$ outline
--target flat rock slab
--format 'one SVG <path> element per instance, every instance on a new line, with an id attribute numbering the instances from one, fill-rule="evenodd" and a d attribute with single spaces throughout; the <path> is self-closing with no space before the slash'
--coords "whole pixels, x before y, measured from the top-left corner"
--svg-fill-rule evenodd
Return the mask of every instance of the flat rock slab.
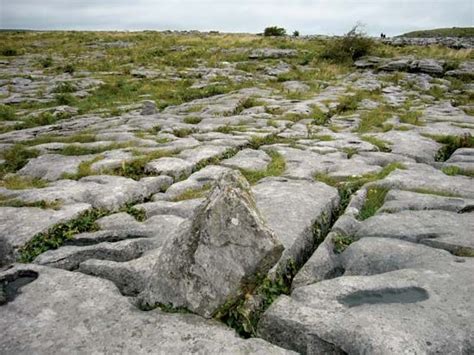
<path id="1" fill-rule="evenodd" d="M 87 203 L 91 205 L 95 208 L 103 208 L 109 210 L 116 210 L 129 202 L 136 202 L 141 201 L 146 197 L 158 192 L 166 188 L 170 185 L 169 177 L 164 176 L 158 177 L 147 178 L 137 181 L 125 177 L 106 175 L 87 176 L 77 181 L 71 180 L 61 180 L 51 183 L 45 188 L 21 190 L 13 192 L 8 190 L 8 194 L 14 194 L 15 198 L 29 202 L 42 200 L 49 201 L 60 201 L 64 204 Z"/>
<path id="2" fill-rule="evenodd" d="M 358 238 L 369 237 L 377 237 L 396 238 L 421 243 L 435 247 L 445 249 L 453 253 L 474 252 L 474 217 L 473 213 L 457 213 L 445 211 L 433 210 L 428 211 L 402 211 L 398 213 L 380 213 L 364 221 L 355 236 Z"/>
<path id="3" fill-rule="evenodd" d="M 222 155 L 230 149 L 230 147 L 222 146 L 206 145 L 208 146 L 202 146 L 195 148 L 187 150 L 183 150 L 178 156 L 178 157 L 186 160 L 193 164 L 198 164 L 208 160 L 221 157 Z"/>
<path id="4" fill-rule="evenodd" d="M 0 207 L 0 266 L 14 261 L 17 256 L 17 249 L 23 246 L 37 234 L 46 231 L 51 227 L 59 223 L 69 221 L 92 207 L 87 204 L 74 204 L 64 206 L 59 210 L 45 209 L 25 207 L 24 208 Z"/>
<path id="5" fill-rule="evenodd" d="M 336 189 L 322 183 L 305 180 L 295 180 L 276 177 L 263 179 L 252 188 L 260 212 L 269 225 L 275 232 L 278 238 L 286 248 L 279 263 L 283 267 L 289 259 L 299 263 L 303 262 L 310 252 L 314 249 L 315 237 L 315 228 L 319 223 L 323 228 L 329 224 L 334 210 L 339 204 L 339 196 Z"/>
<path id="6" fill-rule="evenodd" d="M 0 307 L 0 352 L 7 354 L 33 354 L 122 353 L 145 354 L 155 353 L 182 354 L 199 352 L 217 354 L 253 353 L 262 354 L 283 354 L 288 352 L 260 339 L 245 340 L 237 336 L 232 330 L 214 321 L 208 321 L 194 315 L 164 313 L 158 310 L 147 312 L 140 311 L 131 304 L 128 299 L 122 296 L 111 282 L 83 274 L 31 265 L 11 269 L 0 275 L 0 280 L 8 279 L 28 283 L 16 291 L 17 295 L 14 299 Z"/>
<path id="7" fill-rule="evenodd" d="M 384 179 L 375 184 L 393 189 L 421 191 L 428 193 L 449 195 L 456 197 L 474 198 L 474 185 L 471 178 L 464 176 L 449 176 L 436 169 L 431 166 L 423 164 L 416 164 L 404 163 L 407 169 L 397 169 Z"/>
<path id="8" fill-rule="evenodd" d="M 464 263 L 443 264 L 441 269 L 434 270 L 418 269 L 405 269 L 372 276 L 359 276 L 341 277 L 298 288 L 290 296 L 282 296 L 267 310 L 259 324 L 259 334 L 265 339 L 288 349 L 310 354 L 344 353 L 355 354 L 365 353 L 384 354 L 417 353 L 471 353 L 474 348 L 474 325 L 472 321 L 474 314 L 474 305 L 470 298 L 474 288 L 474 265 L 472 260 L 468 260 Z"/>
<path id="9" fill-rule="evenodd" d="M 239 169 L 254 171 L 261 171 L 266 169 L 271 160 L 271 159 L 265 151 L 249 149 L 245 149 L 240 151 L 233 157 L 222 161 L 221 165 L 232 168 Z"/>
<path id="10" fill-rule="evenodd" d="M 187 177 L 190 175 L 195 167 L 195 164 L 183 159 L 170 157 L 164 157 L 159 159 L 151 161 L 145 166 L 145 170 L 148 172 L 160 175 L 167 175 L 172 177 L 176 182 Z"/>
<path id="11" fill-rule="evenodd" d="M 55 154 L 46 154 L 30 160 L 22 169 L 18 171 L 18 175 L 22 175 L 37 178 L 39 178 L 50 181 L 54 181 L 60 179 L 63 174 L 76 174 L 79 165 L 83 162 L 95 158 L 91 155 L 75 156 L 67 156 Z"/>

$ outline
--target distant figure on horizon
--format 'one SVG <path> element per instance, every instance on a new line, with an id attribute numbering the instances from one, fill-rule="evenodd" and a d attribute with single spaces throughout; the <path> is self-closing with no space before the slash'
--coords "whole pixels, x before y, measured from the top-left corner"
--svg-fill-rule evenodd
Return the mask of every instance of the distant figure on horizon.
<path id="1" fill-rule="evenodd" d="M 385 39 L 386 38 L 386 34 L 382 33 L 381 32 L 380 38 Z"/>

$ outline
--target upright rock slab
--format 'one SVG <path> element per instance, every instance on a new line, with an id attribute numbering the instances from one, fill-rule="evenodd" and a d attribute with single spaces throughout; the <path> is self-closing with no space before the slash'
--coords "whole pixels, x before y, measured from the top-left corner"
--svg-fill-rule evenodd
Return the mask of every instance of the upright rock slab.
<path id="1" fill-rule="evenodd" d="M 274 234 L 266 225 L 258 211 L 248 183 L 240 173 L 231 170 L 222 175 L 211 194 L 198 209 L 192 223 L 168 240 L 159 253 L 147 288 L 141 295 L 141 301 L 145 304 L 151 306 L 159 304 L 171 305 L 175 307 L 184 307 L 205 317 L 210 317 L 222 306 L 239 298 L 256 286 L 258 278 L 266 274 L 279 259 L 284 248 Z"/>

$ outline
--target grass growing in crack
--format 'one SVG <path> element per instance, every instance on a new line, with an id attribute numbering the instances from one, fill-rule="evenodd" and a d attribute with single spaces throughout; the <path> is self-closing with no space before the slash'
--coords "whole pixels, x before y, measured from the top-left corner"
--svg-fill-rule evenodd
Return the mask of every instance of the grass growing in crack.
<path id="1" fill-rule="evenodd" d="M 27 164 L 29 160 L 38 156 L 39 154 L 36 150 L 28 149 L 24 146 L 20 144 L 17 144 L 3 152 L 2 157 L 5 161 L 0 166 L 0 177 L 1 177 L 8 173 L 13 173 L 19 170 Z"/>
<path id="2" fill-rule="evenodd" d="M 420 119 L 422 115 L 422 111 L 407 111 L 407 112 L 400 114 L 399 117 L 400 122 L 402 123 L 420 126 L 424 124 L 423 123 Z"/>
<path id="3" fill-rule="evenodd" d="M 1 104 L 3 105 L 0 105 L 0 121 L 8 121 L 15 120 L 17 119 L 15 110 L 13 107 L 5 105 Z"/>
<path id="4" fill-rule="evenodd" d="M 66 173 L 62 174 L 61 178 L 64 179 L 78 180 L 84 177 L 88 176 L 93 175 L 93 173 L 91 167 L 94 163 L 103 159 L 103 156 L 99 156 L 95 158 L 87 161 L 81 162 L 78 167 L 77 172 L 73 174 L 69 173 Z"/>
<path id="5" fill-rule="evenodd" d="M 314 106 L 312 109 L 311 116 L 315 125 L 327 125 L 331 117 L 331 113 L 329 112 L 323 112 L 318 106 Z"/>
<path id="6" fill-rule="evenodd" d="M 357 128 L 357 132 L 362 133 L 373 131 L 375 129 L 383 130 L 385 122 L 390 118 L 391 114 L 385 107 L 382 106 L 372 110 L 361 113 L 359 126 Z"/>
<path id="7" fill-rule="evenodd" d="M 460 247 L 453 251 L 453 255 L 461 257 L 474 257 L 474 250 L 470 248 L 464 247 Z"/>
<path id="8" fill-rule="evenodd" d="M 80 233 L 96 231 L 99 229 L 96 220 L 108 214 L 105 210 L 94 209 L 93 210 L 89 210 L 81 214 L 77 217 L 67 222 L 55 225 L 45 232 L 36 234 L 32 239 L 19 249 L 19 262 L 27 263 L 32 261 L 39 255 L 47 250 L 56 249 L 64 244 L 68 240 L 72 239 L 73 235 Z"/>
<path id="9" fill-rule="evenodd" d="M 474 138 L 470 134 L 466 134 L 461 136 L 443 135 L 424 135 L 444 145 L 437 153 L 435 157 L 435 161 L 444 161 L 448 160 L 455 151 L 460 148 L 474 148 Z"/>
<path id="10" fill-rule="evenodd" d="M 373 136 L 369 136 L 365 135 L 367 136 L 361 136 L 361 139 L 365 141 L 370 143 L 375 146 L 382 152 L 391 152 L 391 150 L 390 146 L 388 142 L 384 141 Z"/>
<path id="11" fill-rule="evenodd" d="M 417 188 L 415 189 L 410 189 L 405 191 L 408 191 L 422 194 L 437 195 L 435 196 L 450 197 L 461 197 L 461 195 L 449 192 L 441 191 L 425 188 Z"/>
<path id="12" fill-rule="evenodd" d="M 69 156 L 78 156 L 83 155 L 96 154 L 111 150 L 124 148 L 129 147 L 133 145 L 131 141 L 127 143 L 114 143 L 92 147 L 87 147 L 79 145 L 69 145 L 61 149 L 56 153 L 59 154 Z"/>
<path id="13" fill-rule="evenodd" d="M 474 170 L 470 171 L 459 168 L 461 167 L 455 166 L 447 166 L 442 168 L 442 172 L 447 175 L 451 176 L 462 175 L 467 176 L 474 177 Z"/>
<path id="14" fill-rule="evenodd" d="M 349 159 L 358 152 L 356 148 L 350 147 L 346 147 L 342 148 L 342 151 L 346 153 L 347 154 L 347 158 Z"/>
<path id="15" fill-rule="evenodd" d="M 266 104 L 254 97 L 248 97 L 241 101 L 240 101 L 236 107 L 233 112 L 234 115 L 238 115 L 243 111 L 250 108 L 258 106 L 263 106 Z"/>
<path id="16" fill-rule="evenodd" d="M 179 138 L 183 138 L 188 136 L 189 135 L 193 133 L 193 130 L 189 128 L 180 128 L 178 129 L 174 129 L 172 133 L 177 137 Z"/>
<path id="17" fill-rule="evenodd" d="M 367 219 L 373 216 L 380 208 L 384 204 L 385 198 L 389 190 L 389 189 L 381 187 L 372 187 L 367 190 L 366 198 L 362 207 L 359 212 L 358 219 L 363 220 Z"/>
<path id="18" fill-rule="evenodd" d="M 211 188 L 211 184 L 207 184 L 203 186 L 204 187 L 193 189 L 189 189 L 184 191 L 184 192 L 177 196 L 172 199 L 173 202 L 177 202 L 186 200 L 195 199 L 206 197 L 207 193 L 209 192 Z"/>
<path id="19" fill-rule="evenodd" d="M 214 313 L 213 317 L 223 322 L 237 331 L 237 333 L 246 338 L 256 336 L 257 325 L 261 316 L 265 311 L 280 295 L 284 294 L 289 295 L 291 290 L 291 284 L 297 270 L 296 263 L 290 259 L 283 271 L 273 279 L 265 277 L 260 281 L 255 282 L 258 286 L 252 290 L 245 290 L 245 297 L 227 302 Z M 254 309 L 250 309 L 246 303 L 247 297 L 254 297 L 258 304 Z"/>
<path id="20" fill-rule="evenodd" d="M 146 171 L 145 167 L 150 161 L 164 157 L 168 157 L 173 155 L 174 153 L 170 151 L 166 150 L 160 150 L 142 156 L 131 161 L 127 162 L 124 161 L 120 167 L 103 171 L 106 174 L 122 176 L 134 179 L 134 180 L 138 180 L 151 174 Z"/>
<path id="21" fill-rule="evenodd" d="M 135 218 L 138 222 L 142 222 L 146 220 L 146 214 L 145 210 L 136 208 L 133 203 L 127 203 L 124 207 L 120 209 L 120 212 L 125 212 L 129 214 Z"/>
<path id="22" fill-rule="evenodd" d="M 49 201 L 41 200 L 30 202 L 19 200 L 8 196 L 4 196 L 0 194 L 0 207 L 13 207 L 17 208 L 24 207 L 34 207 L 44 209 L 48 209 L 59 210 L 62 204 L 58 201 Z"/>
<path id="23" fill-rule="evenodd" d="M 338 180 L 326 174 L 316 174 L 315 179 L 322 182 L 326 184 L 337 188 L 339 193 L 340 199 L 340 209 L 344 210 L 348 204 L 352 195 L 357 191 L 364 185 L 368 183 L 383 179 L 396 169 L 405 169 L 404 165 L 400 163 L 396 162 L 388 165 L 383 168 L 380 172 L 376 173 L 371 173 L 355 177 L 351 177 L 345 180 Z"/>
<path id="24" fill-rule="evenodd" d="M 69 136 L 62 136 L 46 135 L 40 136 L 28 141 L 25 141 L 23 144 L 27 146 L 31 146 L 50 143 L 88 143 L 97 141 L 96 136 L 90 133 L 80 133 Z"/>
<path id="25" fill-rule="evenodd" d="M 202 118 L 195 116 L 187 116 L 189 117 L 185 117 L 183 121 L 188 124 L 199 124 L 202 120 Z"/>
<path id="26" fill-rule="evenodd" d="M 257 150 L 262 146 L 267 145 L 280 144 L 278 143 L 285 144 L 294 144 L 296 140 L 289 138 L 281 138 L 276 136 L 278 135 L 274 134 L 270 134 L 272 135 L 260 136 L 252 136 L 249 142 L 249 148 L 256 150 Z"/>
<path id="27" fill-rule="evenodd" d="M 271 176 L 279 176 L 285 171 L 286 167 L 285 161 L 282 155 L 275 151 L 269 151 L 267 154 L 271 157 L 271 161 L 265 170 L 256 171 L 241 169 L 242 174 L 244 175 L 250 184 L 255 184 L 260 180 L 266 177 Z"/>
<path id="28" fill-rule="evenodd" d="M 345 249 L 355 241 L 353 237 L 349 236 L 343 235 L 338 234 L 332 238 L 333 245 L 333 249 L 334 253 L 339 254 L 340 254 L 345 251 Z"/>
<path id="29" fill-rule="evenodd" d="M 0 183 L 0 186 L 13 190 L 18 190 L 34 188 L 42 188 L 47 186 L 48 184 L 47 182 L 41 179 L 21 176 L 15 175 L 5 177 Z"/>

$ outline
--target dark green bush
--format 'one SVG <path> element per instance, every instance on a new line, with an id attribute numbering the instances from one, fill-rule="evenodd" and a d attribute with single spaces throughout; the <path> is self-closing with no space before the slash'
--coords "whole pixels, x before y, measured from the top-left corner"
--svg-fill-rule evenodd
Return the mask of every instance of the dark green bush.
<path id="1" fill-rule="evenodd" d="M 286 30 L 283 28 L 275 26 L 271 26 L 273 27 L 269 27 L 265 28 L 264 32 L 264 36 L 266 37 L 275 36 L 285 36 L 286 34 Z"/>
<path id="2" fill-rule="evenodd" d="M 366 36 L 366 34 L 360 30 L 358 26 L 354 26 L 350 31 L 343 36 L 329 41 L 321 54 L 321 58 L 340 63 L 354 61 L 371 53 L 375 45 L 374 40 Z"/>
<path id="3" fill-rule="evenodd" d="M 294 38 L 295 37 L 299 37 L 300 35 L 299 31 L 295 30 L 293 33 Z"/>
<path id="4" fill-rule="evenodd" d="M 5 48 L 0 48 L 0 55 L 5 56 L 17 56 L 19 54 L 17 49 L 10 47 L 3 47 Z"/>

